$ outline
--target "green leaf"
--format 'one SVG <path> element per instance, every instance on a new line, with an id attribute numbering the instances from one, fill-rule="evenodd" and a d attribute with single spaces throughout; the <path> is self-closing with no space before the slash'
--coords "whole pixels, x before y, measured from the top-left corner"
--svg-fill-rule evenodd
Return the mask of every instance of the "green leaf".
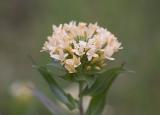
<path id="1" fill-rule="evenodd" d="M 50 71 L 53 75 L 60 76 L 65 76 L 67 74 L 65 69 L 60 63 L 53 61 L 52 63 L 48 64 L 47 65 L 47 69 L 52 70 Z"/>
<path id="2" fill-rule="evenodd" d="M 64 113 L 64 109 L 57 103 L 56 102 L 49 99 L 46 95 L 36 88 L 28 87 L 29 88 L 32 90 L 33 94 L 46 108 L 54 115 L 66 115 Z"/>
<path id="3" fill-rule="evenodd" d="M 121 67 L 113 68 L 104 72 L 100 74 L 99 73 L 95 82 L 92 86 L 91 88 L 86 87 L 85 91 L 84 89 L 83 95 L 90 95 L 92 98 L 90 102 L 89 106 L 85 115 L 101 115 L 105 106 L 106 99 L 106 95 L 107 95 L 109 89 L 113 82 L 119 74 L 120 73 L 124 70 L 122 65 Z"/>
<path id="4" fill-rule="evenodd" d="M 92 97 L 91 101 L 85 115 L 101 115 L 105 106 L 106 98 L 106 92 L 104 92 L 100 94 Z"/>
<path id="5" fill-rule="evenodd" d="M 87 87 L 84 89 L 83 94 L 84 95 L 90 95 L 92 96 L 97 95 L 105 91 L 106 90 L 108 90 L 110 86 L 118 75 L 123 71 L 124 71 L 123 66 L 121 66 L 119 67 L 113 68 L 103 72 L 104 73 L 101 73 L 97 74 L 97 77 L 95 83 L 90 87 L 92 88 Z"/>
<path id="6" fill-rule="evenodd" d="M 39 69 L 38 70 L 45 80 L 46 80 L 50 87 L 53 93 L 57 99 L 63 103 L 71 110 L 77 107 L 77 101 L 69 94 L 65 93 L 65 91 L 60 87 L 56 81 L 52 76 L 50 72 L 49 72 L 45 66 L 41 66 L 37 68 Z"/>

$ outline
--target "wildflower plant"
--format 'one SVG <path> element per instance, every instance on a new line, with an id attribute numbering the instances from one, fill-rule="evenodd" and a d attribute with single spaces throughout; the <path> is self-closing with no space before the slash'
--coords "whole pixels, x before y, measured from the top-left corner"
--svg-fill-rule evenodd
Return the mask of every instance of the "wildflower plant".
<path id="1" fill-rule="evenodd" d="M 37 66 L 39 71 L 49 85 L 54 95 L 59 101 L 67 106 L 71 110 L 75 109 L 79 109 L 80 115 L 101 115 L 103 111 L 105 104 L 107 94 L 109 88 L 115 79 L 120 73 L 124 71 L 123 67 L 122 65 L 118 67 L 112 68 L 108 67 L 108 62 L 116 59 L 113 58 L 113 54 L 124 48 L 122 48 L 121 44 L 115 36 L 105 28 L 99 26 L 97 23 L 93 24 L 91 23 L 89 24 L 81 22 L 77 24 L 76 22 L 72 21 L 68 24 L 61 24 L 58 26 L 53 25 L 53 32 L 51 36 L 49 36 L 47 41 L 45 42 L 41 52 L 47 52 L 53 61 L 49 66 L 52 66 L 52 70 L 47 66 Z M 77 83 L 79 84 L 79 98 L 77 99 L 70 94 L 67 93 L 60 85 L 57 81 L 57 77 L 64 80 Z M 91 98 L 89 105 L 86 111 L 84 111 L 83 102 L 83 96 L 90 96 Z"/>

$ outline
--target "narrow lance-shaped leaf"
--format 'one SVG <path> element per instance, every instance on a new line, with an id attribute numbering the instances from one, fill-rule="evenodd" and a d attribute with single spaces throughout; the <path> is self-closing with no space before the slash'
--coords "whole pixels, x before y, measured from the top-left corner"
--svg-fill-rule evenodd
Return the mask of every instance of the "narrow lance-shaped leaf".
<path id="1" fill-rule="evenodd" d="M 111 80 L 113 82 L 115 78 L 119 75 L 120 72 L 124 71 L 123 67 L 121 66 L 122 67 L 113 68 L 106 71 L 100 74 L 97 74 L 97 77 L 95 82 L 92 86 L 91 88 L 87 87 L 84 89 L 83 95 L 92 95 L 92 96 L 100 94 L 100 93 L 105 91 L 110 85 Z"/>
<path id="2" fill-rule="evenodd" d="M 115 79 L 119 74 L 119 73 L 123 71 L 123 68 L 122 67 L 118 67 L 118 68 L 111 69 L 107 71 L 102 74 L 100 74 L 104 76 L 99 76 L 96 81 L 90 89 L 86 89 L 84 93 L 86 95 L 91 95 L 92 97 L 91 101 L 90 102 L 89 106 L 85 115 L 101 115 L 105 106 L 106 98 L 107 93 L 110 87 Z M 97 84 L 97 88 L 96 86 Z M 108 78 L 105 78 L 106 77 Z"/>
<path id="3" fill-rule="evenodd" d="M 47 64 L 47 66 L 46 66 L 48 70 L 52 70 L 50 71 L 53 75 L 60 76 L 65 76 L 66 74 L 66 72 L 63 66 L 58 62 L 54 60 L 53 59 L 52 63 Z"/>
<path id="4" fill-rule="evenodd" d="M 39 69 L 38 70 L 43 77 L 47 82 L 49 85 L 53 93 L 57 99 L 58 99 L 65 104 L 68 108 L 72 110 L 72 109 L 76 108 L 77 104 L 77 101 L 69 94 L 65 93 L 65 92 L 58 84 L 47 69 L 46 67 L 42 66 L 37 68 Z"/>
<path id="5" fill-rule="evenodd" d="M 94 96 L 93 96 L 90 102 L 89 106 L 85 115 L 101 115 L 103 111 L 105 105 L 106 97 L 106 92 L 104 92 L 98 95 Z"/>
<path id="6" fill-rule="evenodd" d="M 46 96 L 46 95 L 36 88 L 28 87 L 29 88 L 32 90 L 33 94 L 46 108 L 54 115 L 64 115 L 64 110 L 55 102 L 51 100 L 47 97 Z"/>

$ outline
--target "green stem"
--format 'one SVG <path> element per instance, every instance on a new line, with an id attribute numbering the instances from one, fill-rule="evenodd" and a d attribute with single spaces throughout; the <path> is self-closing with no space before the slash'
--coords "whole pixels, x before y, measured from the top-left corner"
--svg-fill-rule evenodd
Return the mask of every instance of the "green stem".
<path id="1" fill-rule="evenodd" d="M 79 82 L 79 109 L 80 115 L 84 115 L 83 104 L 83 95 L 81 94 L 83 89 L 83 83 L 81 82 Z"/>

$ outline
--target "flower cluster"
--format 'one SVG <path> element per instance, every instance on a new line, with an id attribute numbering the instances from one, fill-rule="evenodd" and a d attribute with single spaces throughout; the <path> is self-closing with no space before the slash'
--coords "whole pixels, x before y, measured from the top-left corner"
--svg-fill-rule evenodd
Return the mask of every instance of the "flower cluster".
<path id="1" fill-rule="evenodd" d="M 89 24 L 81 22 L 77 24 L 73 21 L 72 20 L 69 24 L 65 24 L 57 26 L 53 25 L 53 35 L 48 37 L 48 41 L 45 42 L 44 46 L 41 51 L 45 51 L 49 52 L 51 58 L 52 58 L 60 62 L 69 72 L 70 73 L 75 73 L 80 65 L 83 65 L 83 68 L 87 69 L 91 69 L 93 64 L 97 69 L 100 69 L 105 63 L 106 59 L 110 60 L 114 60 L 115 59 L 111 56 L 120 49 L 122 49 L 121 44 L 113 34 L 106 29 L 101 27 L 96 24 L 98 23 L 93 24 Z"/>

